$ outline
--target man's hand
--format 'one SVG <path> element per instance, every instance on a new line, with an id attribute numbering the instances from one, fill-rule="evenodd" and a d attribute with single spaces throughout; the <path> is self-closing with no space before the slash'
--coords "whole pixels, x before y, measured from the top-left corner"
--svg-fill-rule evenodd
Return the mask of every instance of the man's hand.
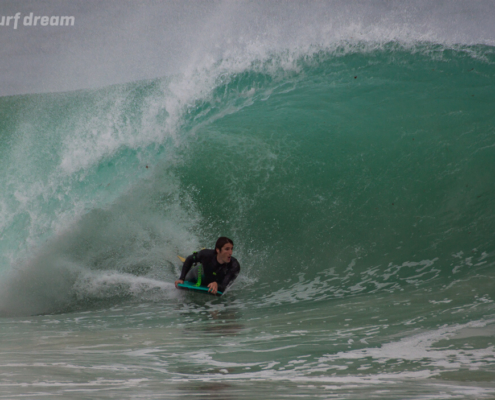
<path id="1" fill-rule="evenodd" d="M 177 284 L 178 286 L 178 284 L 182 284 L 185 282 L 182 280 L 176 280 L 175 283 L 175 287 L 178 288 Z"/>
<path id="2" fill-rule="evenodd" d="M 218 289 L 218 284 L 217 282 L 213 282 L 209 284 L 208 287 L 209 288 L 208 292 L 210 292 L 214 294 L 216 294 Z"/>

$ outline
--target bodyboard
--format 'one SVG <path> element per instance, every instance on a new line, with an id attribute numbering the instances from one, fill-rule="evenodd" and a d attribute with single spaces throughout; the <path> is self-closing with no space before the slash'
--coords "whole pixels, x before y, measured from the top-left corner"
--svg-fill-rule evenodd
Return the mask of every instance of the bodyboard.
<path id="1" fill-rule="evenodd" d="M 205 286 L 196 286 L 196 283 L 188 281 L 186 281 L 182 284 L 177 284 L 178 288 L 185 290 L 188 290 L 197 291 L 209 294 L 218 296 L 222 296 L 223 293 L 219 291 L 218 290 L 216 294 L 209 292 L 209 288 Z"/>

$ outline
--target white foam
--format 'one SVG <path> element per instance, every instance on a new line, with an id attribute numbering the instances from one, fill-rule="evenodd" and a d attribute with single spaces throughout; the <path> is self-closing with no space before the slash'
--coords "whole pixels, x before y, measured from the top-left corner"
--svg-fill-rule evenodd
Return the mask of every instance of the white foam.
<path id="1" fill-rule="evenodd" d="M 363 359 L 368 359 L 372 362 L 383 364 L 391 360 L 414 361 L 424 363 L 430 367 L 435 367 L 441 370 L 457 370 L 461 368 L 475 370 L 495 361 L 495 347 L 491 346 L 481 349 L 472 349 L 466 350 L 435 348 L 434 344 L 441 340 L 454 338 L 460 335 L 468 329 L 483 328 L 494 323 L 495 319 L 485 321 L 473 321 L 468 323 L 442 327 L 435 330 L 423 332 L 405 337 L 399 341 L 384 344 L 379 348 L 369 348 L 325 355 L 319 359 L 320 363 L 332 364 L 342 360 Z M 438 374 L 439 370 L 424 370 L 430 377 Z"/>
<path id="2" fill-rule="evenodd" d="M 138 296 L 158 289 L 163 297 L 177 297 L 174 284 L 167 282 L 157 280 L 114 271 L 86 271 L 80 275 L 73 287 L 77 297 L 80 299 L 90 298 L 91 299 L 106 298 L 114 296 L 122 296 L 129 295 Z"/>

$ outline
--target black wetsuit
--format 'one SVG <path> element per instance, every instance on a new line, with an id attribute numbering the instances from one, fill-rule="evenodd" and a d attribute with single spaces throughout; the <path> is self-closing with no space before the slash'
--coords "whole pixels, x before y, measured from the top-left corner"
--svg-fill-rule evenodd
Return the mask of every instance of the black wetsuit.
<path id="1" fill-rule="evenodd" d="M 187 257 L 183 265 L 181 275 L 179 279 L 185 281 L 186 276 L 192 265 L 198 263 L 202 264 L 204 276 L 202 279 L 202 285 L 208 286 L 207 285 L 213 282 L 218 282 L 218 291 L 224 292 L 227 287 L 236 279 L 240 271 L 240 266 L 237 260 L 233 256 L 229 263 L 220 264 L 217 260 L 217 255 L 216 250 L 204 249 Z"/>

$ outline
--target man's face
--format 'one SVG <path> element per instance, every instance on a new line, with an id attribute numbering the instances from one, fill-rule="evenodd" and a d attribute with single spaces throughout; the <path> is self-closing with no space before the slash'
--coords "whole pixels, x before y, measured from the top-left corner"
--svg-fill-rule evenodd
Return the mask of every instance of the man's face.
<path id="1" fill-rule="evenodd" d="M 230 262 L 233 250 L 233 245 L 229 243 L 226 243 L 221 249 L 219 253 L 217 248 L 217 258 L 218 260 L 221 264 Z"/>

